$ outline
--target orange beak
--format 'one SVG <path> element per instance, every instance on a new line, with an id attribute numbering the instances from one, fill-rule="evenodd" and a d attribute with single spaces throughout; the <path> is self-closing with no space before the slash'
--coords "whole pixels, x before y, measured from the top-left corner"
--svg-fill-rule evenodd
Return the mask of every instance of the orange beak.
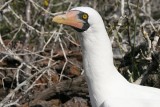
<path id="1" fill-rule="evenodd" d="M 82 29 L 83 25 L 83 21 L 78 18 L 79 11 L 70 11 L 66 13 L 67 14 L 58 15 L 54 17 L 53 17 L 52 21 L 58 23 L 71 26 L 79 29 Z"/>

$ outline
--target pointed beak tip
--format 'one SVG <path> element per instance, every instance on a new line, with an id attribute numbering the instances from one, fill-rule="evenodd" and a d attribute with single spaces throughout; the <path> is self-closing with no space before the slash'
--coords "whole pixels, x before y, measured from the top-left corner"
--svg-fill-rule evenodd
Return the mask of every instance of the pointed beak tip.
<path id="1" fill-rule="evenodd" d="M 52 22 L 57 22 L 58 19 L 56 15 L 55 17 L 52 18 Z"/>
<path id="2" fill-rule="evenodd" d="M 59 24 L 64 24 L 65 20 L 66 21 L 63 15 L 60 15 L 56 16 L 52 18 L 52 22 L 61 23 Z"/>

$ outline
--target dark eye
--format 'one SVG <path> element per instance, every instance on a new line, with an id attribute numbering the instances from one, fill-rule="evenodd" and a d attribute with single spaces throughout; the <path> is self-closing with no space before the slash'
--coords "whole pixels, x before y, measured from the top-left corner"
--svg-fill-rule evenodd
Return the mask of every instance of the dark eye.
<path id="1" fill-rule="evenodd" d="M 85 12 L 82 16 L 83 19 L 87 19 L 88 17 L 88 16 Z"/>

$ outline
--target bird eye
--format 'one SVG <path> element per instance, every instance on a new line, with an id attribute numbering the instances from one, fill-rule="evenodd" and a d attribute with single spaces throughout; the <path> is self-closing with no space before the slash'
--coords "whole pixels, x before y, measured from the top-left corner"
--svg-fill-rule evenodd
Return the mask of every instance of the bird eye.
<path id="1" fill-rule="evenodd" d="M 82 18 L 85 19 L 89 18 L 88 17 L 88 15 L 87 14 L 83 14 Z"/>

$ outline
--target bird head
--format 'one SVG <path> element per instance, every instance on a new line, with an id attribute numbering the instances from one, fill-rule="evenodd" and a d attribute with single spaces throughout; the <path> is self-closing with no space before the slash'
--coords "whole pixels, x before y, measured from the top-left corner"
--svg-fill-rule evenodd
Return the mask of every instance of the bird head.
<path id="1" fill-rule="evenodd" d="M 54 17 L 53 17 L 52 21 L 58 23 L 71 26 L 73 28 L 77 31 L 79 32 L 83 32 L 88 30 L 89 28 L 94 27 L 95 24 L 96 26 L 100 23 L 101 23 L 102 20 L 101 17 L 97 11 L 89 7 L 78 7 L 71 9 L 71 10 L 64 14 L 58 15 Z M 100 17 L 100 21 L 99 19 Z"/>

